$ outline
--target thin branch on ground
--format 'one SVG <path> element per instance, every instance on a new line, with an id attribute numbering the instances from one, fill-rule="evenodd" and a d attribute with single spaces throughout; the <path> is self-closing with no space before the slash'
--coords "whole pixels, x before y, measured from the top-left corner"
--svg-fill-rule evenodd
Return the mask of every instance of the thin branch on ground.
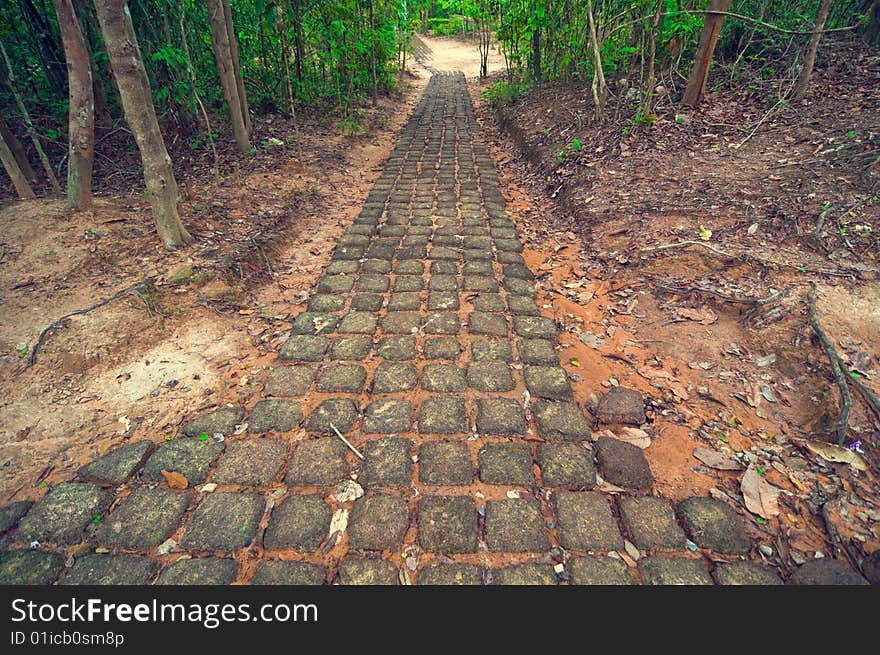
<path id="1" fill-rule="evenodd" d="M 681 295 L 689 295 L 693 293 L 704 293 L 712 295 L 723 301 L 733 303 L 745 304 L 753 306 L 762 306 L 777 301 L 782 295 L 780 291 L 775 291 L 765 298 L 755 298 L 736 296 L 732 296 L 710 289 L 702 287 L 691 287 L 685 288 L 664 284 L 660 284 L 656 287 L 660 290 Z"/>

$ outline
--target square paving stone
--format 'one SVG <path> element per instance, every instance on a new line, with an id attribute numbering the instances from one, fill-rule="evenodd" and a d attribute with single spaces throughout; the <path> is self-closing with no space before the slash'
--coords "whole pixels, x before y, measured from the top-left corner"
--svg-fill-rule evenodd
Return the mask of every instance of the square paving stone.
<path id="1" fill-rule="evenodd" d="M 383 237 L 403 237 L 406 233 L 406 228 L 401 225 L 384 225 L 379 228 L 379 234 Z"/>
<path id="2" fill-rule="evenodd" d="M 478 312 L 504 312 L 506 308 L 504 300 L 498 293 L 478 293 L 470 301 L 474 308 Z M 507 334 L 505 325 L 505 335 Z"/>
<path id="3" fill-rule="evenodd" d="M 180 585 L 191 586 L 196 585 L 219 586 L 230 585 L 236 576 L 237 568 L 235 559 L 207 557 L 209 558 L 185 559 L 180 559 L 162 570 L 154 585 Z"/>
<path id="4" fill-rule="evenodd" d="M 422 322 L 422 318 L 418 312 L 408 311 L 400 311 L 396 312 L 390 312 L 382 319 L 382 329 L 385 334 L 414 334 L 421 328 Z"/>
<path id="5" fill-rule="evenodd" d="M 466 275 L 464 278 L 464 283 L 463 288 L 470 291 L 497 293 L 499 289 L 498 283 L 494 277 L 488 276 Z"/>
<path id="6" fill-rule="evenodd" d="M 428 294 L 427 307 L 429 311 L 448 310 L 458 310 L 460 306 L 458 295 L 455 291 L 433 291 Z"/>
<path id="7" fill-rule="evenodd" d="M 251 582 L 252 585 L 284 585 L 288 586 L 307 585 L 313 586 L 323 584 L 327 571 L 321 566 L 303 561 L 263 560 L 258 564 Z"/>
<path id="8" fill-rule="evenodd" d="M 419 479 L 423 484 L 438 485 L 459 485 L 470 484 L 473 479 L 472 461 L 466 444 L 462 442 L 431 441 L 422 444 L 419 456 Z"/>
<path id="9" fill-rule="evenodd" d="M 433 261 L 430 266 L 430 272 L 432 276 L 440 275 L 455 276 L 458 272 L 458 267 L 457 262 L 445 260 L 447 261 L 440 260 L 442 261 Z"/>
<path id="10" fill-rule="evenodd" d="M 404 260 L 397 263 L 399 264 L 393 269 L 397 276 L 408 275 L 412 275 L 421 276 L 424 271 L 424 265 L 422 262 L 415 260 Z"/>
<path id="11" fill-rule="evenodd" d="M 333 340 L 331 348 L 331 357 L 336 360 L 362 360 L 366 358 L 370 351 L 373 344 L 371 336 L 363 335 L 340 337 Z"/>
<path id="12" fill-rule="evenodd" d="M 526 265 L 523 256 L 515 252 L 507 251 L 497 251 L 497 261 L 503 264 L 517 264 Z"/>
<path id="13" fill-rule="evenodd" d="M 317 550 L 328 534 L 333 511 L 320 495 L 304 495 L 290 494 L 272 513 L 263 539 L 264 547 L 268 550 L 292 550 L 309 553 Z"/>
<path id="14" fill-rule="evenodd" d="M 460 331 L 461 323 L 460 317 L 456 313 L 448 312 L 435 312 L 428 315 L 425 320 L 423 329 L 426 334 L 456 334 Z"/>
<path id="15" fill-rule="evenodd" d="M 434 245 L 429 252 L 429 258 L 433 260 L 458 260 L 460 256 L 460 253 L 458 249 L 439 245 Z"/>
<path id="16" fill-rule="evenodd" d="M 866 585 L 867 581 L 839 560 L 826 558 L 809 561 L 797 568 L 788 581 L 789 584 L 802 586 L 809 585 L 813 586 L 822 585 L 843 586 L 856 585 Z"/>
<path id="17" fill-rule="evenodd" d="M 504 499 L 486 502 L 486 539 L 489 551 L 498 552 L 541 552 L 547 550 L 550 546 L 539 504 L 536 500 L 516 499 Z"/>
<path id="18" fill-rule="evenodd" d="M 518 341 L 517 346 L 520 358 L 524 364 L 537 365 L 558 365 L 559 361 L 558 355 L 551 341 L 542 339 L 522 339 Z"/>
<path id="19" fill-rule="evenodd" d="M 438 433 L 444 434 L 463 433 L 468 431 L 464 402 L 463 398 L 451 397 L 436 397 L 426 399 L 422 404 L 419 420 L 419 432 L 423 434 Z"/>
<path id="20" fill-rule="evenodd" d="M 527 296 L 516 296 L 510 295 L 508 298 L 508 303 L 511 313 L 518 315 L 540 316 L 540 310 L 535 301 L 531 298 Z"/>
<path id="21" fill-rule="evenodd" d="M 590 426 L 575 403 L 544 401 L 537 401 L 534 406 L 534 410 L 538 426 L 540 436 L 549 441 L 570 440 L 582 440 L 588 438 L 591 434 Z"/>
<path id="22" fill-rule="evenodd" d="M 503 285 L 509 295 L 526 296 L 534 298 L 536 297 L 536 291 L 532 283 L 521 279 L 507 277 L 503 279 Z"/>
<path id="23" fill-rule="evenodd" d="M 263 486 L 275 479 L 285 461 L 287 453 L 287 442 L 281 439 L 251 438 L 232 441 L 227 441 L 226 451 L 220 460 L 211 481 L 221 484 L 236 484 L 250 486 Z"/>
<path id="24" fill-rule="evenodd" d="M 60 483 L 53 488 L 41 499 L 35 503 L 21 521 L 17 536 L 23 541 L 34 541 L 64 544 L 75 544 L 80 542 L 85 528 L 103 515 L 113 500 L 113 494 L 94 485 L 85 483 Z"/>
<path id="25" fill-rule="evenodd" d="M 244 413 L 243 407 L 224 407 L 203 415 L 184 424 L 183 429 L 184 434 L 193 437 L 205 433 L 211 436 L 218 433 L 228 436 L 232 434 Z"/>
<path id="26" fill-rule="evenodd" d="M 413 417 L 413 408 L 410 401 L 397 399 L 381 399 L 373 402 L 366 408 L 363 429 L 363 433 L 386 433 L 407 432 L 411 428 Z"/>
<path id="27" fill-rule="evenodd" d="M 49 585 L 64 568 L 64 558 L 55 553 L 32 550 L 14 550 L 12 551 L 0 552 L 0 585 Z"/>
<path id="28" fill-rule="evenodd" d="M 0 535 L 18 525 L 19 520 L 30 510 L 34 502 L 27 500 L 22 500 L 11 503 L 5 506 L 0 509 Z"/>
<path id="29" fill-rule="evenodd" d="M 340 398 L 333 398 L 321 402 L 310 414 L 307 424 L 307 429 L 315 431 L 332 431 L 334 426 L 341 432 L 351 431 L 358 418 L 358 411 L 354 402 L 348 399 Z"/>
<path id="30" fill-rule="evenodd" d="M 653 497 L 641 497 L 623 496 L 618 499 L 620 514 L 632 542 L 641 549 L 648 550 L 683 550 L 685 546 L 685 535 L 677 523 L 671 504 L 667 501 Z"/>
<path id="31" fill-rule="evenodd" d="M 341 320 L 336 331 L 340 333 L 357 334 L 371 334 L 375 331 L 378 324 L 378 316 L 372 312 L 352 311 Z"/>
<path id="32" fill-rule="evenodd" d="M 285 478 L 285 483 L 293 485 L 332 485 L 337 483 L 348 475 L 350 471 L 350 466 L 346 458 L 347 448 L 336 436 L 303 441 L 297 445 L 291 460 L 288 472 Z"/>
<path id="33" fill-rule="evenodd" d="M 508 341 L 496 339 L 475 339 L 472 344 L 472 357 L 473 361 L 478 362 L 486 360 L 496 360 L 504 362 L 510 362 L 513 358 L 512 348 Z"/>
<path id="34" fill-rule="evenodd" d="M 591 451 L 578 444 L 572 443 L 545 443 L 539 445 L 537 451 L 544 486 L 551 487 L 559 487 L 576 490 L 593 488 L 596 484 L 596 474 Z"/>
<path id="35" fill-rule="evenodd" d="M 248 426 L 247 431 L 253 433 L 260 433 L 272 430 L 280 432 L 287 432 L 293 430 L 303 419 L 301 402 L 274 398 L 258 402 L 251 411 L 247 419 Z"/>
<path id="36" fill-rule="evenodd" d="M 301 396 L 307 394 L 314 376 L 314 370 L 304 366 L 278 366 L 271 370 L 265 389 L 266 396 Z"/>
<path id="37" fill-rule="evenodd" d="M 531 485 L 534 481 L 532 463 L 531 450 L 528 444 L 514 443 L 489 443 L 482 447 L 479 453 L 480 480 L 488 484 Z"/>
<path id="38" fill-rule="evenodd" d="M 316 385 L 317 391 L 327 393 L 361 393 L 366 380 L 366 370 L 363 366 L 354 364 L 332 364 L 319 373 Z"/>
<path id="39" fill-rule="evenodd" d="M 93 553 L 80 557 L 69 570 L 60 585 L 143 585 L 149 577 L 153 574 L 155 567 L 152 561 L 146 558 L 132 555 L 120 555 L 98 554 Z"/>
<path id="40" fill-rule="evenodd" d="M 595 446 L 598 462 L 605 479 L 618 486 L 640 489 L 648 489 L 653 485 L 654 479 L 647 460 L 642 450 L 636 446 L 610 437 L 600 437 Z"/>
<path id="41" fill-rule="evenodd" d="M 431 553 L 466 553 L 475 552 L 477 548 L 477 539 L 478 521 L 476 508 L 472 499 L 464 496 L 425 496 L 419 501 L 418 526 L 419 543 L 424 550 Z"/>
<path id="42" fill-rule="evenodd" d="M 352 297 L 351 309 L 356 311 L 365 312 L 375 312 L 380 310 L 385 299 L 380 295 L 370 294 L 357 294 Z"/>
<path id="43" fill-rule="evenodd" d="M 427 249 L 423 247 L 410 246 L 412 247 L 401 247 L 396 251 L 396 255 L 399 260 L 411 259 L 420 260 L 427 258 Z"/>
<path id="44" fill-rule="evenodd" d="M 364 261 L 361 269 L 363 273 L 370 274 L 387 274 L 391 272 L 391 264 L 389 260 L 377 259 L 368 259 Z"/>
<path id="45" fill-rule="evenodd" d="M 379 559 L 355 559 L 351 558 L 344 560 L 339 570 L 339 584 L 343 585 L 392 586 L 397 585 L 399 573 L 397 567 L 391 562 Z"/>
<path id="46" fill-rule="evenodd" d="M 497 392 L 514 390 L 515 384 L 510 369 L 504 361 L 487 359 L 485 360 L 472 362 L 468 365 L 467 376 L 468 386 L 483 391 Z"/>
<path id="47" fill-rule="evenodd" d="M 492 570 L 493 585 L 513 586 L 556 585 L 557 579 L 552 566 L 549 564 L 527 563 Z"/>
<path id="48" fill-rule="evenodd" d="M 360 481 L 368 486 L 377 485 L 409 485 L 411 481 L 412 469 L 412 461 L 410 453 L 412 443 L 409 439 L 388 437 L 367 442 L 364 455 L 364 462 Z"/>
<path id="49" fill-rule="evenodd" d="M 389 289 L 390 284 L 388 276 L 376 274 L 365 273 L 361 275 L 356 284 L 357 290 L 362 292 L 379 293 L 383 293 Z"/>
<path id="50" fill-rule="evenodd" d="M 234 551 L 250 544 L 254 536 L 265 506 L 265 501 L 261 495 L 255 492 L 239 493 L 215 493 L 208 495 L 195 511 L 191 523 L 185 530 L 181 543 L 182 548 L 190 550 L 217 551 Z"/>
<path id="51" fill-rule="evenodd" d="M 444 392 L 448 393 L 465 391 L 466 385 L 464 370 L 454 365 L 448 364 L 429 364 L 423 368 L 421 375 L 421 384 L 422 388 L 428 391 Z"/>
<path id="52" fill-rule="evenodd" d="M 491 250 L 475 249 L 465 249 L 462 254 L 465 261 L 486 260 L 492 260 L 493 256 Z"/>
<path id="53" fill-rule="evenodd" d="M 524 368 L 524 376 L 526 385 L 533 397 L 554 400 L 568 400 L 572 398 L 572 390 L 565 370 L 558 366 L 543 366 L 529 365 Z"/>
<path id="54" fill-rule="evenodd" d="M 279 358 L 283 360 L 306 361 L 321 361 L 330 343 L 326 336 L 320 335 L 311 336 L 309 335 L 291 335 L 281 348 L 279 352 Z"/>
<path id="55" fill-rule="evenodd" d="M 639 561 L 638 568 L 646 583 L 650 585 L 712 585 L 713 581 L 706 569 L 702 560 L 657 556 L 652 556 Z"/>
<path id="56" fill-rule="evenodd" d="M 553 339 L 556 335 L 556 329 L 553 321 L 544 317 L 534 316 L 514 316 L 514 329 L 519 336 L 531 339 L 537 338 L 542 339 Z"/>
<path id="57" fill-rule="evenodd" d="M 416 359 L 417 354 L 415 337 L 409 336 L 401 336 L 397 337 L 384 337 L 379 341 L 378 350 L 379 356 L 387 360 L 395 360 L 395 361 Z"/>
<path id="58" fill-rule="evenodd" d="M 332 260 L 327 267 L 326 272 L 328 276 L 332 276 L 352 274 L 356 272 L 359 265 L 357 261 L 347 260 Z"/>
<path id="59" fill-rule="evenodd" d="M 471 333 L 478 334 L 500 336 L 506 336 L 508 332 L 507 322 L 503 316 L 482 312 L 472 312 L 468 317 L 468 329 Z"/>
<path id="60" fill-rule="evenodd" d="M 503 267 L 503 275 L 507 278 L 518 278 L 526 280 L 534 280 L 534 274 L 525 266 L 521 264 L 505 264 Z M 507 250 L 503 248 L 499 250 Z"/>
<path id="61" fill-rule="evenodd" d="M 607 499 L 601 494 L 593 492 L 574 492 L 563 491 L 554 493 L 554 500 L 558 516 L 560 543 L 565 549 L 582 551 L 605 550 L 615 550 L 623 547 L 623 540 Z"/>
<path id="62" fill-rule="evenodd" d="M 302 312 L 295 317 L 292 323 L 291 330 L 291 334 L 312 335 L 323 333 L 325 334 L 333 331 L 337 324 L 338 318 L 331 314 L 309 311 Z"/>
<path id="63" fill-rule="evenodd" d="M 348 245 L 338 244 L 334 250 L 333 255 L 333 259 L 340 260 L 358 260 L 364 256 L 365 248 L 361 245 Z"/>
<path id="64" fill-rule="evenodd" d="M 142 440 L 127 444 L 81 467 L 77 474 L 81 478 L 102 483 L 118 486 L 127 480 L 142 463 L 146 458 L 147 454 L 152 451 L 153 443 L 147 440 Z"/>
<path id="65" fill-rule="evenodd" d="M 520 241 L 513 239 L 495 239 L 494 241 L 496 249 L 500 251 L 508 251 L 519 252 L 523 250 L 523 245 Z"/>
<path id="66" fill-rule="evenodd" d="M 409 523 L 409 510 L 407 500 L 395 496 L 378 494 L 373 496 L 364 496 L 354 502 L 349 521 L 349 548 L 359 550 L 382 550 L 400 547 Z"/>
<path id="67" fill-rule="evenodd" d="M 406 292 L 421 291 L 424 287 L 424 279 L 419 275 L 397 275 L 394 284 L 394 292 Z"/>
<path id="68" fill-rule="evenodd" d="M 317 281 L 316 288 L 319 293 L 339 294 L 346 293 L 352 290 L 354 283 L 354 278 L 350 275 L 338 274 L 326 275 Z"/>
<path id="69" fill-rule="evenodd" d="M 743 521 L 733 508 L 720 500 L 704 497 L 691 497 L 678 504 L 677 513 L 683 522 L 689 538 L 700 547 L 710 549 L 720 553 L 735 554 L 747 554 L 751 547 L 751 541 L 745 532 Z"/>
<path id="70" fill-rule="evenodd" d="M 425 569 L 419 573 L 418 584 L 424 586 L 482 585 L 482 573 L 479 566 L 467 564 L 439 564 Z"/>
<path id="71" fill-rule="evenodd" d="M 98 525 L 95 535 L 98 542 L 128 548 L 153 548 L 165 541 L 176 528 L 188 505 L 190 499 L 187 494 L 174 491 L 169 489 L 141 487 L 132 492 L 115 510 Z"/>
<path id="72" fill-rule="evenodd" d="M 211 465 L 224 449 L 224 443 L 217 443 L 212 438 L 205 441 L 195 438 L 184 438 L 168 442 L 161 446 L 149 459 L 144 467 L 142 474 L 144 478 L 155 480 L 164 480 L 160 470 L 181 473 L 191 485 L 204 483 Z"/>
<path id="73" fill-rule="evenodd" d="M 458 358 L 463 349 L 461 343 L 455 339 L 440 337 L 435 338 L 429 338 L 425 340 L 423 351 L 425 358 L 430 359 L 449 359 L 453 360 Z"/>
<path id="74" fill-rule="evenodd" d="M 421 306 L 421 292 L 394 292 L 390 297 L 388 307 L 388 311 L 419 310 Z"/>
<path id="75" fill-rule="evenodd" d="M 458 283 L 457 278 L 453 275 L 432 275 L 429 280 L 428 286 L 429 290 L 436 291 L 456 291 L 458 288 Z"/>
<path id="76" fill-rule="evenodd" d="M 715 565 L 712 575 L 716 583 L 720 585 L 770 586 L 782 585 L 783 581 L 777 573 L 750 562 L 733 562 Z"/>
<path id="77" fill-rule="evenodd" d="M 392 362 L 381 362 L 377 368 L 374 377 L 372 389 L 374 393 L 391 393 L 405 391 L 413 389 L 416 385 L 417 379 L 417 370 L 413 364 Z"/>
<path id="78" fill-rule="evenodd" d="M 642 394 L 637 391 L 621 387 L 614 387 L 600 399 L 597 408 L 597 416 L 600 422 L 608 424 L 621 423 L 633 425 L 640 425 L 646 421 Z"/>
<path id="79" fill-rule="evenodd" d="M 398 239 L 394 239 L 387 242 L 384 240 L 375 242 L 365 251 L 363 256 L 374 259 L 385 259 L 389 260 L 393 258 L 397 248 L 395 246 Z"/>
<path id="80" fill-rule="evenodd" d="M 494 276 L 494 270 L 490 261 L 471 261 L 465 263 L 462 269 L 462 273 L 465 277 L 472 276 L 486 276 L 490 277 Z"/>
<path id="81" fill-rule="evenodd" d="M 513 399 L 499 398 L 495 399 L 481 399 L 477 400 L 478 408 L 476 425 L 478 433 L 496 435 L 517 435 L 525 433 L 525 423 L 523 415 L 523 409 L 519 402 Z"/>
<path id="82" fill-rule="evenodd" d="M 635 585 L 633 579 L 626 564 L 620 560 L 605 556 L 586 556 L 573 558 L 569 562 L 568 567 L 570 578 L 570 583 L 574 585 Z"/>

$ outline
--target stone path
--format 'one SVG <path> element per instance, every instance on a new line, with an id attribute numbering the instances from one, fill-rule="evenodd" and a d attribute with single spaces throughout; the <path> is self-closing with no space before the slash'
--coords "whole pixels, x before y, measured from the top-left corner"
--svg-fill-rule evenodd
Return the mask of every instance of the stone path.
<path id="1" fill-rule="evenodd" d="M 780 576 L 762 566 L 739 515 L 720 500 L 694 497 L 676 506 L 652 494 L 653 477 L 641 449 L 608 438 L 590 441 L 590 424 L 573 400 L 569 381 L 558 361 L 556 324 L 541 313 L 516 228 L 509 216 L 461 74 L 436 73 L 357 218 L 340 240 L 305 312 L 297 316 L 261 396 L 248 407 L 227 407 L 193 419 L 170 442 L 131 442 L 82 468 L 75 480 L 55 486 L 37 504 L 17 503 L 0 510 L 0 583 L 57 584 L 401 584 L 632 584 L 780 584 Z M 849 581 L 850 570 L 832 561 L 802 566 L 800 582 Z M 623 395 L 604 401 L 604 411 L 619 422 L 641 413 L 640 399 Z M 162 471 L 185 475 L 188 490 L 172 488 Z M 364 459 L 344 445 L 339 431 Z"/>

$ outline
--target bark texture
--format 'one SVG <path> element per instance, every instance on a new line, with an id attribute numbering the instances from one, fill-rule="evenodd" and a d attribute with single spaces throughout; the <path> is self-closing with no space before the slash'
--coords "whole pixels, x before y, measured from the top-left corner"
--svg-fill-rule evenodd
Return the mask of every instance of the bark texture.
<path id="1" fill-rule="evenodd" d="M 227 27 L 225 4 L 225 0 L 207 0 L 213 47 L 217 67 L 224 96 L 230 116 L 230 120 L 238 149 L 242 152 L 247 152 L 251 147 L 249 133 L 241 99 L 239 95 L 239 88 L 235 68 L 229 31 Z"/>
<path id="2" fill-rule="evenodd" d="M 716 13 L 707 13 L 701 33 L 698 47 L 695 56 L 694 63 L 682 101 L 685 104 L 696 107 L 701 101 L 705 93 L 706 84 L 716 45 L 721 32 L 724 16 Z M 730 7 L 732 0 L 710 0 L 707 12 L 726 12 Z"/>
<path id="3" fill-rule="evenodd" d="M 813 30 L 804 58 L 800 73 L 793 94 L 793 101 L 801 100 L 805 95 L 815 63 L 819 44 L 833 1 L 834 0 L 823 0 L 818 11 Z"/>

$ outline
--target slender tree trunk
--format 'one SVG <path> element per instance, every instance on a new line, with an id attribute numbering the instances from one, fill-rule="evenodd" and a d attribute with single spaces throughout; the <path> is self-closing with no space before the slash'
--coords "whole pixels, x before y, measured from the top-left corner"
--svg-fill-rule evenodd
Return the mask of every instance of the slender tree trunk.
<path id="1" fill-rule="evenodd" d="M 693 67 L 682 101 L 685 104 L 695 107 L 700 103 L 705 93 L 706 84 L 716 45 L 721 32 L 724 16 L 716 13 L 707 13 L 701 33 Z M 726 12 L 733 0 L 710 0 L 708 11 L 713 12 Z"/>
<path id="2" fill-rule="evenodd" d="M 870 14 L 870 18 L 865 29 L 864 36 L 865 40 L 870 44 L 877 45 L 880 40 L 880 0 L 874 0 L 874 1 L 867 10 Z"/>
<path id="3" fill-rule="evenodd" d="M 4 46 L 0 41 L 0 50 L 6 66 L 9 86 L 21 113 L 29 135 L 42 164 L 47 177 L 55 193 L 60 195 L 62 191 L 48 158 L 40 142 L 39 137 L 24 103 L 17 88 L 12 66 Z"/>
<path id="4" fill-rule="evenodd" d="M 245 125 L 248 135 L 252 134 L 252 125 L 247 97 L 242 77 L 239 57 L 238 42 L 233 23 L 230 2 L 230 0 L 222 0 L 226 27 L 232 60 L 233 72 L 238 92 L 238 97 Z"/>
<path id="5" fill-rule="evenodd" d="M 248 151 L 251 147 L 249 136 L 244 116 L 242 112 L 242 105 L 238 97 L 238 88 L 233 68 L 233 62 L 223 6 L 223 0 L 207 0 L 215 59 L 222 87 L 238 149 L 243 153 Z"/>
<path id="6" fill-rule="evenodd" d="M 36 197 L 33 190 L 18 164 L 15 157 L 12 152 L 5 139 L 0 139 L 0 161 L 10 178 L 17 193 L 21 199 L 35 199 Z"/>
<path id="7" fill-rule="evenodd" d="M 536 27 L 532 34 L 532 72 L 535 83 L 540 85 L 541 79 L 541 32 L 540 27 Z"/>
<path id="8" fill-rule="evenodd" d="M 53 0 L 61 33 L 67 62 L 69 98 L 69 143 L 67 193 L 67 206 L 81 211 L 92 207 L 92 174 L 94 155 L 94 108 L 93 89 L 90 60 L 79 21 L 71 0 Z"/>
<path id="9" fill-rule="evenodd" d="M 12 130 L 8 126 L 4 120 L 2 114 L 0 114 L 0 137 L 8 146 L 12 152 L 18 165 L 28 182 L 32 184 L 38 182 L 38 177 L 30 163 L 24 148 Z"/>
<path id="10" fill-rule="evenodd" d="M 156 226 L 166 248 L 171 250 L 193 240 L 181 222 L 178 212 L 179 192 L 172 166 L 157 120 L 149 83 L 138 46 L 126 0 L 93 0 L 104 37 L 112 71 L 116 79 L 125 118 L 134 136 L 140 152 L 144 170 L 144 176 Z"/>
<path id="11" fill-rule="evenodd" d="M 74 0 L 74 6 L 80 18 L 80 23 L 83 28 L 83 34 L 90 62 L 93 90 L 95 121 L 96 125 L 108 129 L 113 121 L 108 107 L 102 79 L 110 75 L 103 75 L 94 55 L 95 48 L 92 44 L 99 40 L 95 37 L 100 28 L 95 25 L 95 19 L 88 5 L 83 6 L 85 0 Z"/>
<path id="12" fill-rule="evenodd" d="M 656 81 L 655 61 L 656 57 L 656 40 L 658 28 L 661 22 L 664 5 L 664 0 L 658 0 L 650 32 L 648 36 L 648 56 L 646 62 L 646 78 L 644 88 L 644 104 L 641 113 L 645 117 L 653 112 L 653 104 L 655 95 L 654 88 Z"/>
<path id="13" fill-rule="evenodd" d="M 590 40 L 592 44 L 593 56 L 594 72 L 592 84 L 592 91 L 594 103 L 594 116 L 597 121 L 601 119 L 607 98 L 607 87 L 601 57 L 601 44 L 599 43 L 598 34 L 596 27 L 592 0 L 588 0 L 587 5 L 587 12 L 589 24 Z"/>
<path id="14" fill-rule="evenodd" d="M 814 66 L 817 54 L 818 48 L 833 1 L 834 0 L 822 0 L 821 4 L 819 8 L 808 47 L 806 51 L 800 73 L 794 89 L 792 100 L 797 101 L 802 100 L 806 93 Z"/>
<path id="15" fill-rule="evenodd" d="M 184 13 L 182 10 L 179 15 L 179 26 L 181 37 L 181 42 L 186 62 L 193 94 L 204 121 L 207 136 L 213 156 L 214 162 L 214 172 L 215 180 L 219 180 L 220 172 L 219 157 L 215 146 L 210 119 L 198 92 L 197 85 L 197 81 L 188 44 L 184 22 Z"/>
<path id="16" fill-rule="evenodd" d="M 370 59 L 371 87 L 372 103 L 375 107 L 378 103 L 378 83 L 375 46 L 374 20 L 373 5 L 373 0 L 367 0 L 368 4 L 368 26 L 370 38 Z"/>
<path id="17" fill-rule="evenodd" d="M 292 0 L 291 4 L 292 6 L 294 18 L 294 37 L 296 74 L 300 88 L 302 87 L 303 79 L 303 61 L 304 53 L 302 37 L 302 26 L 301 7 L 300 0 Z"/>

